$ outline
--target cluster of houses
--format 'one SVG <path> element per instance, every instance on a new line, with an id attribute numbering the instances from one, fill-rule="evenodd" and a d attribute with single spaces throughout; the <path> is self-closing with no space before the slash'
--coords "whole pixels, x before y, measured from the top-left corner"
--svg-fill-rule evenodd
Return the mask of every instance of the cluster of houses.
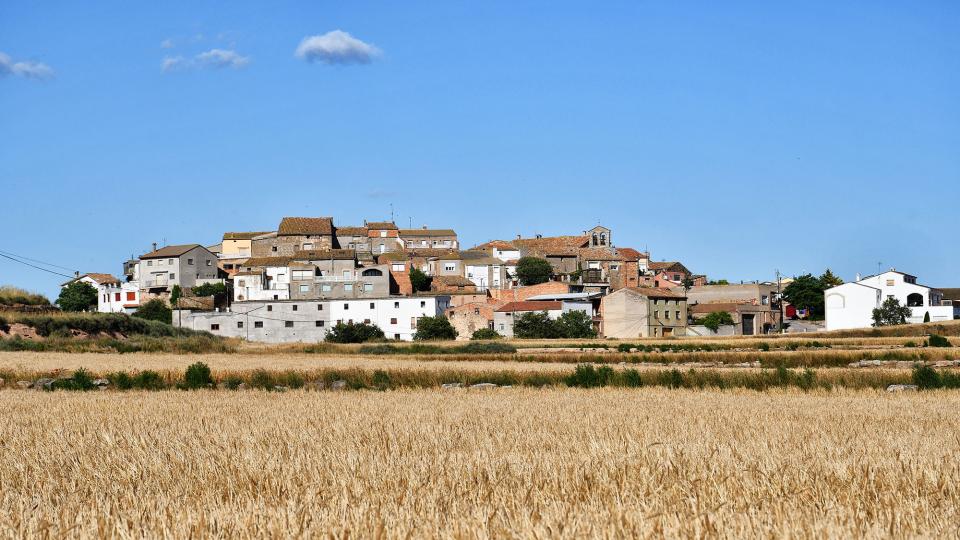
<path id="1" fill-rule="evenodd" d="M 659 337 L 693 335 L 751 335 L 772 332 L 781 326 L 782 312 L 777 283 L 711 284 L 679 262 L 652 261 L 648 252 L 615 245 L 611 229 L 599 225 L 577 235 L 494 240 L 463 250 L 454 229 L 400 228 L 393 222 L 366 222 L 361 226 L 337 226 L 331 217 L 283 217 L 275 231 L 226 232 L 218 245 L 193 244 L 162 246 L 124 263 L 124 279 L 94 272 L 75 278 L 98 288 L 100 312 L 131 312 L 154 297 L 168 301 L 175 288 L 183 294 L 174 304 L 174 324 L 220 335 L 265 342 L 319 342 L 337 322 L 363 322 L 378 325 L 389 339 L 412 340 L 420 317 L 446 315 L 464 340 L 483 327 L 512 337 L 514 319 L 528 312 L 546 312 L 552 319 L 574 309 L 587 313 L 600 336 L 615 338 Z M 548 282 L 523 287 L 517 279 L 517 263 L 523 257 L 545 258 L 554 274 Z M 834 314 L 866 297 L 867 284 L 858 288 L 842 289 L 827 295 L 828 320 L 854 321 Z M 709 330 L 695 321 L 715 311 L 728 312 L 735 324 Z M 190 291 L 197 285 L 227 283 L 228 297 L 194 297 Z M 414 268 L 429 277 L 429 290 L 416 290 L 410 276 Z M 938 305 L 943 299 L 928 293 L 925 305 Z M 932 310 L 931 316 L 938 320 L 941 310 Z"/>

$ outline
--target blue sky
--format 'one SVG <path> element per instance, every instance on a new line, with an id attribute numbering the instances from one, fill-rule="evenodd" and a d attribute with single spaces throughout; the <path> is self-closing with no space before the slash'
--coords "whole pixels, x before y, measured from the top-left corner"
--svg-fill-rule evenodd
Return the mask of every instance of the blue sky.
<path id="1" fill-rule="evenodd" d="M 523 235 L 577 233 L 599 222 L 613 229 L 615 244 L 651 250 L 654 260 L 679 259 L 695 271 L 730 280 L 770 279 L 777 268 L 788 275 L 831 268 L 847 279 L 876 270 L 878 262 L 917 274 L 927 285 L 960 286 L 956 207 L 960 198 L 960 10 L 959 2 L 647 2 L 163 2 L 9 2 L 0 3 L 0 166 L 2 250 L 87 271 L 120 273 L 123 259 L 146 251 L 152 242 L 213 244 L 228 230 L 272 230 L 283 215 L 333 215 L 339 225 L 389 217 L 392 202 L 398 223 L 456 228 L 464 245 Z M 60 278 L 0 259 L 0 281 L 55 295 Z"/>

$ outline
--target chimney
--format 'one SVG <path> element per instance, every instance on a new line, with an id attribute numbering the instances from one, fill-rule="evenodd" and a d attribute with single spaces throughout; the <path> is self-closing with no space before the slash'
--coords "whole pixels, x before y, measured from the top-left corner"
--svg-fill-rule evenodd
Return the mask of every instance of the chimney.
<path id="1" fill-rule="evenodd" d="M 523 237 L 519 234 L 517 234 L 516 237 L 517 240 L 519 240 Z"/>
<path id="2" fill-rule="evenodd" d="M 423 226 L 422 224 L 422 229 L 425 230 L 429 229 L 428 228 L 426 224 L 424 224 Z"/>
<path id="3" fill-rule="evenodd" d="M 859 273 L 860 272 L 856 273 L 855 281 L 860 282 L 862 278 L 861 274 Z"/>
<path id="4" fill-rule="evenodd" d="M 538 239 L 542 239 L 542 234 L 538 234 L 540 233 L 536 234 L 536 238 Z"/>
<path id="5" fill-rule="evenodd" d="M 157 249 L 157 244 L 158 243 L 154 242 L 152 244 L 152 251 L 156 251 Z"/>

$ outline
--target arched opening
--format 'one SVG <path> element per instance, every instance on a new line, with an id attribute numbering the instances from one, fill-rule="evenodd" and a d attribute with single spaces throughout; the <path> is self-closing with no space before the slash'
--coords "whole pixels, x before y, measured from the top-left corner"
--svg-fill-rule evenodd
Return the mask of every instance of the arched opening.
<path id="1" fill-rule="evenodd" d="M 912 293 L 907 296 L 907 307 L 919 307 L 923 306 L 923 296 L 918 293 Z"/>
<path id="2" fill-rule="evenodd" d="M 593 233 L 592 236 L 592 245 L 595 246 L 599 245 L 598 242 L 598 235 L 595 233 Z"/>
<path id="3" fill-rule="evenodd" d="M 367 277 L 379 277 L 383 275 L 382 271 L 381 271 L 377 269 L 367 269 L 362 272 L 362 276 Z"/>
<path id="4" fill-rule="evenodd" d="M 600 236 L 600 244 L 601 246 L 605 246 L 606 244 L 606 235 L 605 233 L 601 233 Z"/>

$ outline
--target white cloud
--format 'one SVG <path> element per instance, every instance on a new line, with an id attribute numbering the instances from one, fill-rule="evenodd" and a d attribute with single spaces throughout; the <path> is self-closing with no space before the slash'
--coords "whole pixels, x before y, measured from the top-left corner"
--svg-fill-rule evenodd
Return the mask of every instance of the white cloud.
<path id="1" fill-rule="evenodd" d="M 170 49 L 175 47 L 174 43 L 172 39 L 165 39 L 160 43 L 160 47 L 164 49 Z"/>
<path id="2" fill-rule="evenodd" d="M 249 57 L 242 56 L 235 51 L 231 50 L 217 49 L 213 49 L 198 54 L 192 58 L 185 58 L 181 56 L 172 57 L 168 56 L 163 59 L 161 66 L 161 70 L 166 73 L 183 70 L 194 69 L 219 69 L 229 67 L 237 69 L 242 68 L 250 63 Z"/>
<path id="3" fill-rule="evenodd" d="M 334 30 L 322 35 L 309 36 L 303 39 L 295 51 L 295 56 L 310 62 L 321 62 L 329 65 L 336 64 L 368 64 L 382 53 L 378 48 L 353 37 L 348 33 L 341 30 Z"/>
<path id="4" fill-rule="evenodd" d="M 54 77 L 54 71 L 48 66 L 42 63 L 27 61 L 22 61 L 16 62 L 4 53 L 0 52 L 0 76 L 14 75 L 37 80 L 45 80 Z"/>
<path id="5" fill-rule="evenodd" d="M 216 49 L 198 54 L 195 59 L 199 64 L 213 68 L 222 68 L 226 67 L 241 68 L 245 66 L 249 63 L 249 57 L 242 56 L 232 50 Z"/>

